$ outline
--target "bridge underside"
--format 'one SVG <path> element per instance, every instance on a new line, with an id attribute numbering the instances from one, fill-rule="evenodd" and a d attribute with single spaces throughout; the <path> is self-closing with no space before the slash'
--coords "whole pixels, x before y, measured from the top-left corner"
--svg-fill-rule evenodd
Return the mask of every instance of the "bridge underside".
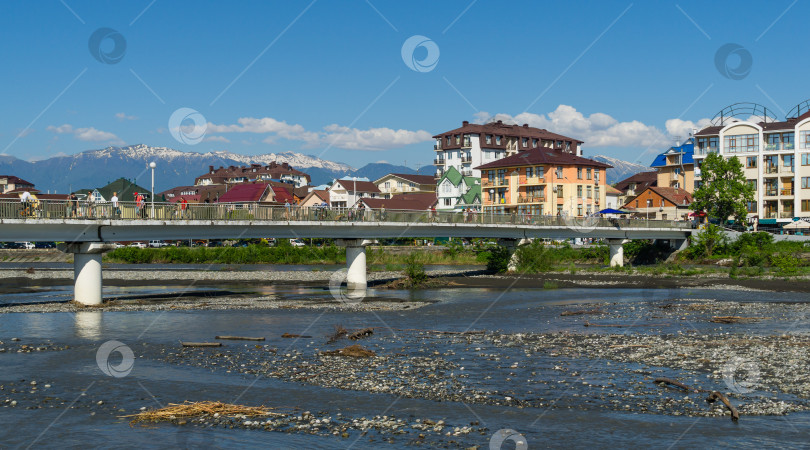
<path id="1" fill-rule="evenodd" d="M 436 223 L 344 222 L 293 221 L 285 222 L 214 221 L 104 220 L 42 220 L 32 221 L 8 219 L 0 221 L 1 229 L 0 240 L 11 241 L 113 242 L 124 241 L 203 239 L 260 238 L 309 238 L 355 239 L 456 237 L 521 239 L 530 238 L 564 239 L 575 238 L 637 239 L 684 239 L 691 234 L 691 230 L 680 228 L 612 227 L 581 228 L 561 226 L 505 225 L 458 223 L 444 224 Z"/>
<path id="2" fill-rule="evenodd" d="M 347 249 L 346 283 L 349 290 L 366 290 L 366 267 L 365 248 L 373 239 L 390 238 L 422 238 L 445 237 L 470 238 L 498 238 L 499 243 L 513 250 L 521 242 L 535 238 L 561 239 L 578 238 L 604 238 L 610 247 L 611 266 L 624 264 L 620 245 L 630 239 L 658 239 L 684 242 L 692 230 L 680 228 L 669 228 L 604 226 L 594 227 L 520 225 L 506 224 L 442 223 L 338 222 L 296 221 L 273 222 L 184 220 L 180 221 L 140 220 L 83 220 L 65 219 L 28 221 L 23 219 L 0 219 L 0 241 L 64 241 L 63 250 L 74 254 L 75 301 L 95 306 L 102 302 L 102 283 L 101 254 L 113 248 L 110 243 L 124 241 L 250 238 L 332 238 Z"/>

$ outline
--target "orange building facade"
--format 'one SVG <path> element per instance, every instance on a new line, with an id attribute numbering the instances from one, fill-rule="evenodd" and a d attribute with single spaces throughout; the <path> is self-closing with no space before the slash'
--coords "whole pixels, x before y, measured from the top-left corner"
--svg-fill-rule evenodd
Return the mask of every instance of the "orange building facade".
<path id="1" fill-rule="evenodd" d="M 607 191 L 606 170 L 612 166 L 600 162 L 570 154 L 546 149 L 532 149 L 477 167 L 481 171 L 482 193 L 482 207 L 484 212 L 541 215 L 587 216 L 605 208 Z"/>

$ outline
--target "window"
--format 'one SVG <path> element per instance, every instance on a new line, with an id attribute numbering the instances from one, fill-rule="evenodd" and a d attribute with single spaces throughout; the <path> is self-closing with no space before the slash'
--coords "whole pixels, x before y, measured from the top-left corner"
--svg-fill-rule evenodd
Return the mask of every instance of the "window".
<path id="1" fill-rule="evenodd" d="M 544 178 L 544 168 L 543 166 L 539 166 L 537 167 L 536 168 L 536 174 L 538 178 Z"/>
<path id="2" fill-rule="evenodd" d="M 592 178 L 592 170 L 591 168 L 587 168 L 586 171 L 586 178 L 587 180 L 591 180 Z"/>
<path id="3" fill-rule="evenodd" d="M 804 212 L 810 212 L 810 200 L 801 200 L 801 211 Z"/>
<path id="4" fill-rule="evenodd" d="M 594 196 L 598 201 L 600 198 L 600 188 L 597 186 L 595 186 L 594 189 Z"/>
<path id="5" fill-rule="evenodd" d="M 810 177 L 802 177 L 801 180 L 802 189 L 810 189 Z"/>
<path id="6" fill-rule="evenodd" d="M 390 182 L 386 181 L 384 184 L 384 186 L 385 190 L 389 190 L 390 188 Z"/>
<path id="7" fill-rule="evenodd" d="M 583 192 L 583 187 L 582 185 L 578 185 L 577 188 L 577 197 L 580 197 L 581 199 Z"/>
<path id="8" fill-rule="evenodd" d="M 526 137 L 522 138 L 522 146 L 525 147 L 523 148 L 528 147 L 528 138 L 524 138 Z"/>
<path id="9" fill-rule="evenodd" d="M 559 197 L 563 197 L 564 194 L 562 185 L 557 185 L 556 188 L 556 195 Z"/>
<path id="10" fill-rule="evenodd" d="M 810 131 L 801 131 L 800 134 L 800 148 L 805 149 L 810 149 Z"/>
<path id="11" fill-rule="evenodd" d="M 492 135 L 486 135 L 486 144 L 491 144 L 492 142 Z"/>
<path id="12" fill-rule="evenodd" d="M 586 189 L 587 198 L 592 198 L 592 193 L 591 186 L 587 186 Z"/>
<path id="13" fill-rule="evenodd" d="M 451 186 L 449 182 L 445 182 L 443 186 L 443 192 L 446 193 L 450 193 L 451 191 Z"/>
<path id="14" fill-rule="evenodd" d="M 661 199 L 660 202 L 660 206 L 662 209 L 665 205 L 665 203 L 664 199 Z"/>
<path id="15" fill-rule="evenodd" d="M 403 185 L 402 181 L 397 181 L 397 187 L 401 189 L 403 186 Z"/>
<path id="16" fill-rule="evenodd" d="M 792 155 L 783 155 L 782 158 L 782 164 L 785 170 L 790 171 L 788 172 L 793 172 L 794 168 L 794 156 Z"/>
<path id="17" fill-rule="evenodd" d="M 450 136 L 446 136 L 446 144 L 449 146 L 451 143 L 451 138 Z"/>
<path id="18" fill-rule="evenodd" d="M 538 139 L 534 138 L 533 140 L 532 138 L 532 147 L 535 148 L 538 146 Z"/>
<path id="19" fill-rule="evenodd" d="M 526 177 L 529 178 L 533 177 L 533 167 L 527 167 L 526 170 Z"/>
<path id="20" fill-rule="evenodd" d="M 557 205 L 557 214 L 558 216 L 562 214 L 563 206 L 564 205 Z"/>
<path id="21" fill-rule="evenodd" d="M 582 179 L 583 178 L 582 173 L 582 169 L 583 168 L 579 167 L 577 169 L 577 177 L 578 179 Z"/>
<path id="22" fill-rule="evenodd" d="M 600 169 L 595 169 L 594 172 L 594 180 L 597 182 L 599 182 L 600 178 Z"/>
<path id="23" fill-rule="evenodd" d="M 782 136 L 782 149 L 785 150 L 793 150 L 794 148 L 794 134 L 795 133 L 792 132 L 788 133 L 783 133 Z"/>
<path id="24" fill-rule="evenodd" d="M 807 166 L 810 165 L 810 153 L 806 153 L 801 155 L 801 163 L 803 166 Z"/>
<path id="25" fill-rule="evenodd" d="M 577 206 L 577 214 L 578 216 L 582 216 L 583 214 L 583 207 L 581 204 Z"/>
<path id="26" fill-rule="evenodd" d="M 756 192 L 757 188 L 757 180 L 747 180 L 747 184 L 751 187 L 754 192 Z"/>
<path id="27" fill-rule="evenodd" d="M 637 199 L 635 202 L 635 208 L 639 208 L 639 202 Z"/>
<path id="28" fill-rule="evenodd" d="M 460 144 L 460 137 L 459 135 L 455 135 L 455 143 L 456 145 Z"/>
<path id="29" fill-rule="evenodd" d="M 746 203 L 747 212 L 750 213 L 756 213 L 757 211 L 757 202 L 755 201 L 750 201 Z"/>
<path id="30" fill-rule="evenodd" d="M 746 162 L 746 168 L 756 168 L 757 166 L 757 157 L 747 157 Z"/>
<path id="31" fill-rule="evenodd" d="M 501 145 L 502 140 L 502 136 L 496 136 L 496 145 Z"/>
<path id="32" fill-rule="evenodd" d="M 562 179 L 563 177 L 563 168 L 562 166 L 558 166 L 556 170 L 556 176 L 558 179 Z"/>
<path id="33" fill-rule="evenodd" d="M 566 147 L 565 145 L 566 151 L 570 151 L 571 142 L 570 141 L 566 141 Z"/>
<path id="34" fill-rule="evenodd" d="M 444 201 L 444 206 L 452 206 L 452 199 L 448 198 L 445 198 Z"/>
<path id="35" fill-rule="evenodd" d="M 765 136 L 766 142 L 766 150 L 780 150 L 780 136 L 777 132 L 776 134 L 770 134 Z"/>

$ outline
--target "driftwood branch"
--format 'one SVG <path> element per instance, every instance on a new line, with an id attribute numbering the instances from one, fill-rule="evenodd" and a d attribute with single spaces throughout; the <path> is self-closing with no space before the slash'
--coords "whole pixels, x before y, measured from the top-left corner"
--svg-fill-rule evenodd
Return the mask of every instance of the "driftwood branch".
<path id="1" fill-rule="evenodd" d="M 718 399 L 728 408 L 731 413 L 731 419 L 735 422 L 739 420 L 739 413 L 737 409 L 732 405 L 727 397 L 723 394 L 717 391 L 713 391 L 706 400 L 709 403 L 713 403 Z"/>
<path id="2" fill-rule="evenodd" d="M 663 377 L 658 377 L 653 381 L 657 384 L 665 384 L 677 387 L 689 392 L 697 393 L 701 392 L 701 390 L 671 379 Z"/>
<path id="3" fill-rule="evenodd" d="M 215 342 L 181 342 L 182 347 L 221 347 L 223 343 Z"/>
<path id="4" fill-rule="evenodd" d="M 614 327 L 618 328 L 637 327 L 648 327 L 663 326 L 667 326 L 670 324 L 664 324 L 660 323 L 654 324 L 634 324 L 630 325 L 626 324 L 597 324 L 586 321 L 582 324 L 586 327 Z"/>
<path id="5" fill-rule="evenodd" d="M 590 314 L 604 314 L 605 312 L 597 308 L 596 309 L 586 310 L 568 311 L 564 311 L 559 315 L 562 316 L 570 316 Z"/>
<path id="6" fill-rule="evenodd" d="M 259 341 L 263 341 L 266 339 L 263 337 L 255 337 L 233 336 L 215 336 L 215 339 L 226 340 L 238 340 Z"/>
<path id="7" fill-rule="evenodd" d="M 735 316 L 714 316 L 709 322 L 716 323 L 728 324 L 739 323 L 756 322 L 762 320 L 770 318 L 745 317 Z"/>

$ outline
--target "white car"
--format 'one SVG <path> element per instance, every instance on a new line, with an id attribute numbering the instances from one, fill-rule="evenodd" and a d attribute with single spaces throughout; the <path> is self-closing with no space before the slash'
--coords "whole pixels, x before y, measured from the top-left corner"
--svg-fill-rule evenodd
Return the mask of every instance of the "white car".
<path id="1" fill-rule="evenodd" d="M 307 245 L 300 239 L 290 239 L 290 244 L 295 247 L 303 247 Z"/>
<path id="2" fill-rule="evenodd" d="M 116 248 L 116 249 L 125 247 L 126 246 L 120 243 L 116 242 L 114 243 L 113 244 L 114 248 Z"/>
<path id="3" fill-rule="evenodd" d="M 149 242 L 149 247 L 155 248 L 159 248 L 170 245 L 163 242 L 164 241 L 156 240 L 152 240 L 150 241 Z"/>
<path id="4" fill-rule="evenodd" d="M 128 245 L 130 246 L 128 247 L 145 248 L 147 247 L 146 243 L 142 242 L 134 242 Z"/>
<path id="5" fill-rule="evenodd" d="M 35 247 L 35 245 L 31 242 L 21 242 L 22 246 L 26 249 L 34 249 Z"/>

